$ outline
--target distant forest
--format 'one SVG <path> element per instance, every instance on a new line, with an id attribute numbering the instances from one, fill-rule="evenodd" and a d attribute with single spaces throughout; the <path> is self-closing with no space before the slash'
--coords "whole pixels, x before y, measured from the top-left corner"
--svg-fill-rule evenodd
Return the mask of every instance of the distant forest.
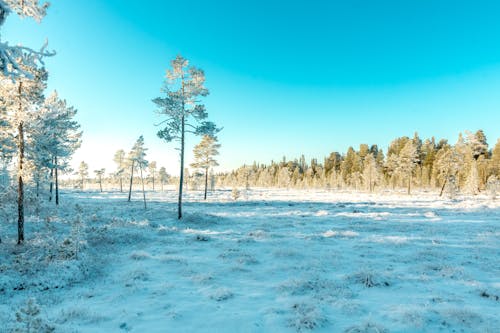
<path id="1" fill-rule="evenodd" d="M 446 191 L 476 194 L 487 189 L 496 191 L 500 174 L 500 139 L 492 149 L 489 148 L 485 134 L 481 129 L 474 133 L 466 132 L 465 135 L 459 134 L 457 142 L 452 144 L 443 139 L 437 141 L 433 138 L 422 140 L 416 132 L 412 138 L 405 136 L 397 138 L 390 143 L 386 154 L 376 145 L 361 144 L 357 150 L 350 146 L 345 154 L 333 152 L 321 162 L 316 159 L 307 162 L 303 156 L 297 159 L 289 160 L 284 157 L 282 161 L 262 164 L 245 165 L 233 171 L 216 175 L 215 180 L 217 186 L 234 187 L 256 187 L 306 188 L 345 189 L 367 191 L 371 192 L 381 189 L 405 189 L 410 193 L 413 188 L 428 189 L 438 189 L 441 194 Z"/>

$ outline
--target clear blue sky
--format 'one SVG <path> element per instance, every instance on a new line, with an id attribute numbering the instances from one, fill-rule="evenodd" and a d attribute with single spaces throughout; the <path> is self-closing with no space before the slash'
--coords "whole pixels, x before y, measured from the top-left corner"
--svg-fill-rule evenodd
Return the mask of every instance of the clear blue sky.
<path id="1" fill-rule="evenodd" d="M 47 16 L 41 24 L 9 17 L 1 36 L 12 44 L 21 43 L 28 46 L 40 46 L 47 37 L 50 47 L 59 53 L 46 63 L 50 72 L 49 89 L 55 89 L 80 111 L 78 118 L 84 130 L 84 144 L 75 158 L 77 164 L 82 158 L 91 164 L 91 168 L 111 167 L 112 153 L 121 147 L 128 151 L 138 136 L 143 133 L 151 157 L 173 173 L 177 172 L 178 157 L 173 144 L 166 144 L 156 138 L 154 106 L 150 100 L 158 95 L 170 60 L 180 53 L 205 70 L 210 91 L 206 104 L 211 119 L 225 128 L 219 136 L 222 147 L 219 159 L 222 169 L 230 169 L 252 161 L 268 162 L 286 157 L 324 157 L 332 151 L 345 151 L 348 147 L 366 143 L 386 147 L 393 138 L 418 132 L 423 138 L 433 136 L 454 142 L 461 131 L 483 129 L 491 146 L 500 136 L 500 1 L 421 0 L 417 1 L 330 1 L 326 0 L 296 1 L 187 1 L 154 0 L 150 1 L 100 0 L 73 1 L 53 0 Z M 190 148 L 199 138 L 189 137 Z"/>

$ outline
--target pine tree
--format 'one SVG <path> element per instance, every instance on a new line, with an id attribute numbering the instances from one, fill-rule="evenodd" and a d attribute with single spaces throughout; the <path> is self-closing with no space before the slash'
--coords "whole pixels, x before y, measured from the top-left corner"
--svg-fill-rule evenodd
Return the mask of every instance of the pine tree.
<path id="1" fill-rule="evenodd" d="M 128 199 L 129 203 L 131 200 L 132 187 L 133 179 L 133 172 L 135 168 L 139 169 L 142 187 L 144 206 L 146 209 L 146 201 L 144 185 L 143 173 L 143 169 L 147 167 L 148 163 L 145 159 L 146 153 L 147 148 L 144 147 L 144 139 L 142 134 L 135 143 L 132 149 L 129 153 L 128 157 L 130 164 L 131 168 L 130 183 Z"/>
<path id="2" fill-rule="evenodd" d="M 0 39 L 0 73 L 5 76 L 16 80 L 21 77 L 33 79 L 33 73 L 25 68 L 36 68 L 43 67 L 43 57 L 51 56 L 55 54 L 54 52 L 47 52 L 44 45 L 40 51 L 35 51 L 29 48 L 22 46 L 12 46 Z M 9 1 L 0 0 L 0 30 L 8 15 L 13 11 L 22 17 L 30 17 L 39 22 L 40 22 L 45 15 L 49 4 L 47 3 L 39 4 L 39 0 L 7 0 Z"/>
<path id="3" fill-rule="evenodd" d="M 17 157 L 18 166 L 17 170 L 18 196 L 18 244 L 24 243 L 24 192 L 25 180 L 27 173 L 25 161 L 26 155 L 26 142 L 28 138 L 26 128 L 43 101 L 43 91 L 46 87 L 47 71 L 22 66 L 23 72 L 29 73 L 32 79 L 24 78 L 20 78 L 16 81 L 9 80 L 4 77 L 0 78 L 1 84 L 0 93 L 2 97 L 2 107 L 6 112 L 7 116 L 7 120 L 10 125 L 12 141 L 16 143 L 15 150 Z"/>
<path id="4" fill-rule="evenodd" d="M 68 106 L 65 100 L 60 99 L 55 90 L 45 101 L 42 108 L 44 111 L 43 115 L 36 124 L 34 131 L 38 131 L 38 139 L 44 141 L 46 152 L 50 157 L 50 163 L 46 166 L 55 172 L 55 204 L 59 205 L 59 186 L 58 177 L 59 171 L 65 171 L 69 166 L 69 160 L 75 151 L 80 147 L 82 132 L 79 131 L 80 125 L 74 119 L 77 112 L 75 108 Z"/>
<path id="5" fill-rule="evenodd" d="M 88 168 L 89 170 L 88 164 L 83 161 L 82 161 L 79 166 L 79 168 L 78 172 L 81 182 L 81 188 L 83 191 L 84 187 L 84 182 L 87 177 L 88 177 Z"/>
<path id="6" fill-rule="evenodd" d="M 159 124 L 165 126 L 157 134 L 161 138 L 168 142 L 175 140 L 180 141 L 180 170 L 178 204 L 178 219 L 182 219 L 182 194 L 184 179 L 184 160 L 186 133 L 191 133 L 197 135 L 207 135 L 214 136 L 220 129 L 216 128 L 215 124 L 206 120 L 208 116 L 204 105 L 200 103 L 199 98 L 208 95 L 208 91 L 205 87 L 205 75 L 202 70 L 189 65 L 188 60 L 179 55 L 171 62 L 171 69 L 167 70 L 167 79 L 163 91 L 167 97 L 159 97 L 152 100 L 158 108 L 158 113 L 167 118 Z M 190 122 L 191 118 L 195 122 Z"/>
<path id="7" fill-rule="evenodd" d="M 153 191 L 155 191 L 155 178 L 157 166 L 157 163 L 155 161 L 151 161 L 148 166 L 150 174 L 151 174 L 152 180 Z"/>
<path id="8" fill-rule="evenodd" d="M 115 176 L 118 178 L 120 187 L 120 192 L 123 192 L 123 175 L 125 171 L 126 163 L 126 155 L 124 150 L 120 149 L 114 154 L 113 161 L 117 164 L 117 168 L 115 172 Z"/>
<path id="9" fill-rule="evenodd" d="M 364 161 L 364 165 L 363 176 L 364 182 L 367 188 L 372 193 L 379 177 L 379 173 L 377 165 L 375 158 L 372 153 L 370 153 L 365 157 Z"/>
<path id="10" fill-rule="evenodd" d="M 102 176 L 104 175 L 105 171 L 105 170 L 103 167 L 102 169 L 94 170 L 94 172 L 97 178 L 98 184 L 99 182 L 100 192 L 103 192 L 102 185 Z"/>
<path id="11" fill-rule="evenodd" d="M 411 194 L 411 190 L 412 174 L 414 169 L 417 164 L 418 160 L 418 155 L 416 147 L 412 140 L 408 140 L 405 145 L 401 150 L 399 156 L 397 170 L 399 173 L 408 179 L 408 194 Z"/>
<path id="12" fill-rule="evenodd" d="M 204 135 L 200 143 L 195 146 L 193 151 L 194 155 L 195 162 L 191 164 L 191 167 L 203 170 L 205 179 L 204 183 L 204 201 L 207 197 L 208 179 L 208 173 L 210 168 L 218 165 L 217 161 L 215 160 L 215 156 L 219 154 L 220 144 L 217 143 L 217 138 L 208 135 Z"/>
<path id="13" fill-rule="evenodd" d="M 500 178 L 500 139 L 498 139 L 492 151 L 492 154 L 490 164 L 491 173 L 495 175 L 498 178 Z"/>
<path id="14" fill-rule="evenodd" d="M 169 178 L 169 176 L 167 172 L 166 171 L 165 167 L 161 167 L 159 171 L 160 182 L 161 186 L 161 190 L 163 193 L 163 188 L 164 184 L 168 182 Z"/>

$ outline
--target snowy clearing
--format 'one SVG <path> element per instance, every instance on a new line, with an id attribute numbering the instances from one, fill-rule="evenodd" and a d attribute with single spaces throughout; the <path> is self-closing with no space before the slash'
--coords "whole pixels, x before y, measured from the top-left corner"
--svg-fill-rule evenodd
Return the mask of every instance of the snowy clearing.
<path id="1" fill-rule="evenodd" d="M 24 325 L 16 322 L 16 313 L 32 298 L 41 308 L 40 319 L 58 332 L 290 332 L 311 330 L 319 332 L 498 332 L 500 305 L 500 202 L 481 196 L 448 200 L 429 193 L 409 196 L 386 193 L 377 195 L 314 191 L 294 191 L 254 189 L 233 202 L 230 190 L 214 192 L 205 203 L 200 192 L 187 192 L 184 221 L 176 221 L 176 191 L 148 193 L 148 209 L 143 209 L 140 193 L 136 193 L 132 203 L 126 203 L 126 193 L 63 192 L 63 207 L 42 210 L 45 216 L 28 216 L 26 226 L 27 243 L 21 247 L 14 244 L 16 227 L 13 222 L 0 224 L 0 332 L 9 332 Z"/>

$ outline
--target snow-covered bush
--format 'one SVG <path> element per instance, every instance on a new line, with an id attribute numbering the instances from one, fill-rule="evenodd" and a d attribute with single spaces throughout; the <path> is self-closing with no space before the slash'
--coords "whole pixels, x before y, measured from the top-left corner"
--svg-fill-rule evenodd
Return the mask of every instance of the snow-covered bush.
<path id="1" fill-rule="evenodd" d="M 24 306 L 16 312 L 16 322 L 18 323 L 18 327 L 13 331 L 16 333 L 48 333 L 56 331 L 54 327 L 40 317 L 40 308 L 35 299 L 31 298 L 27 301 L 25 308 Z"/>

